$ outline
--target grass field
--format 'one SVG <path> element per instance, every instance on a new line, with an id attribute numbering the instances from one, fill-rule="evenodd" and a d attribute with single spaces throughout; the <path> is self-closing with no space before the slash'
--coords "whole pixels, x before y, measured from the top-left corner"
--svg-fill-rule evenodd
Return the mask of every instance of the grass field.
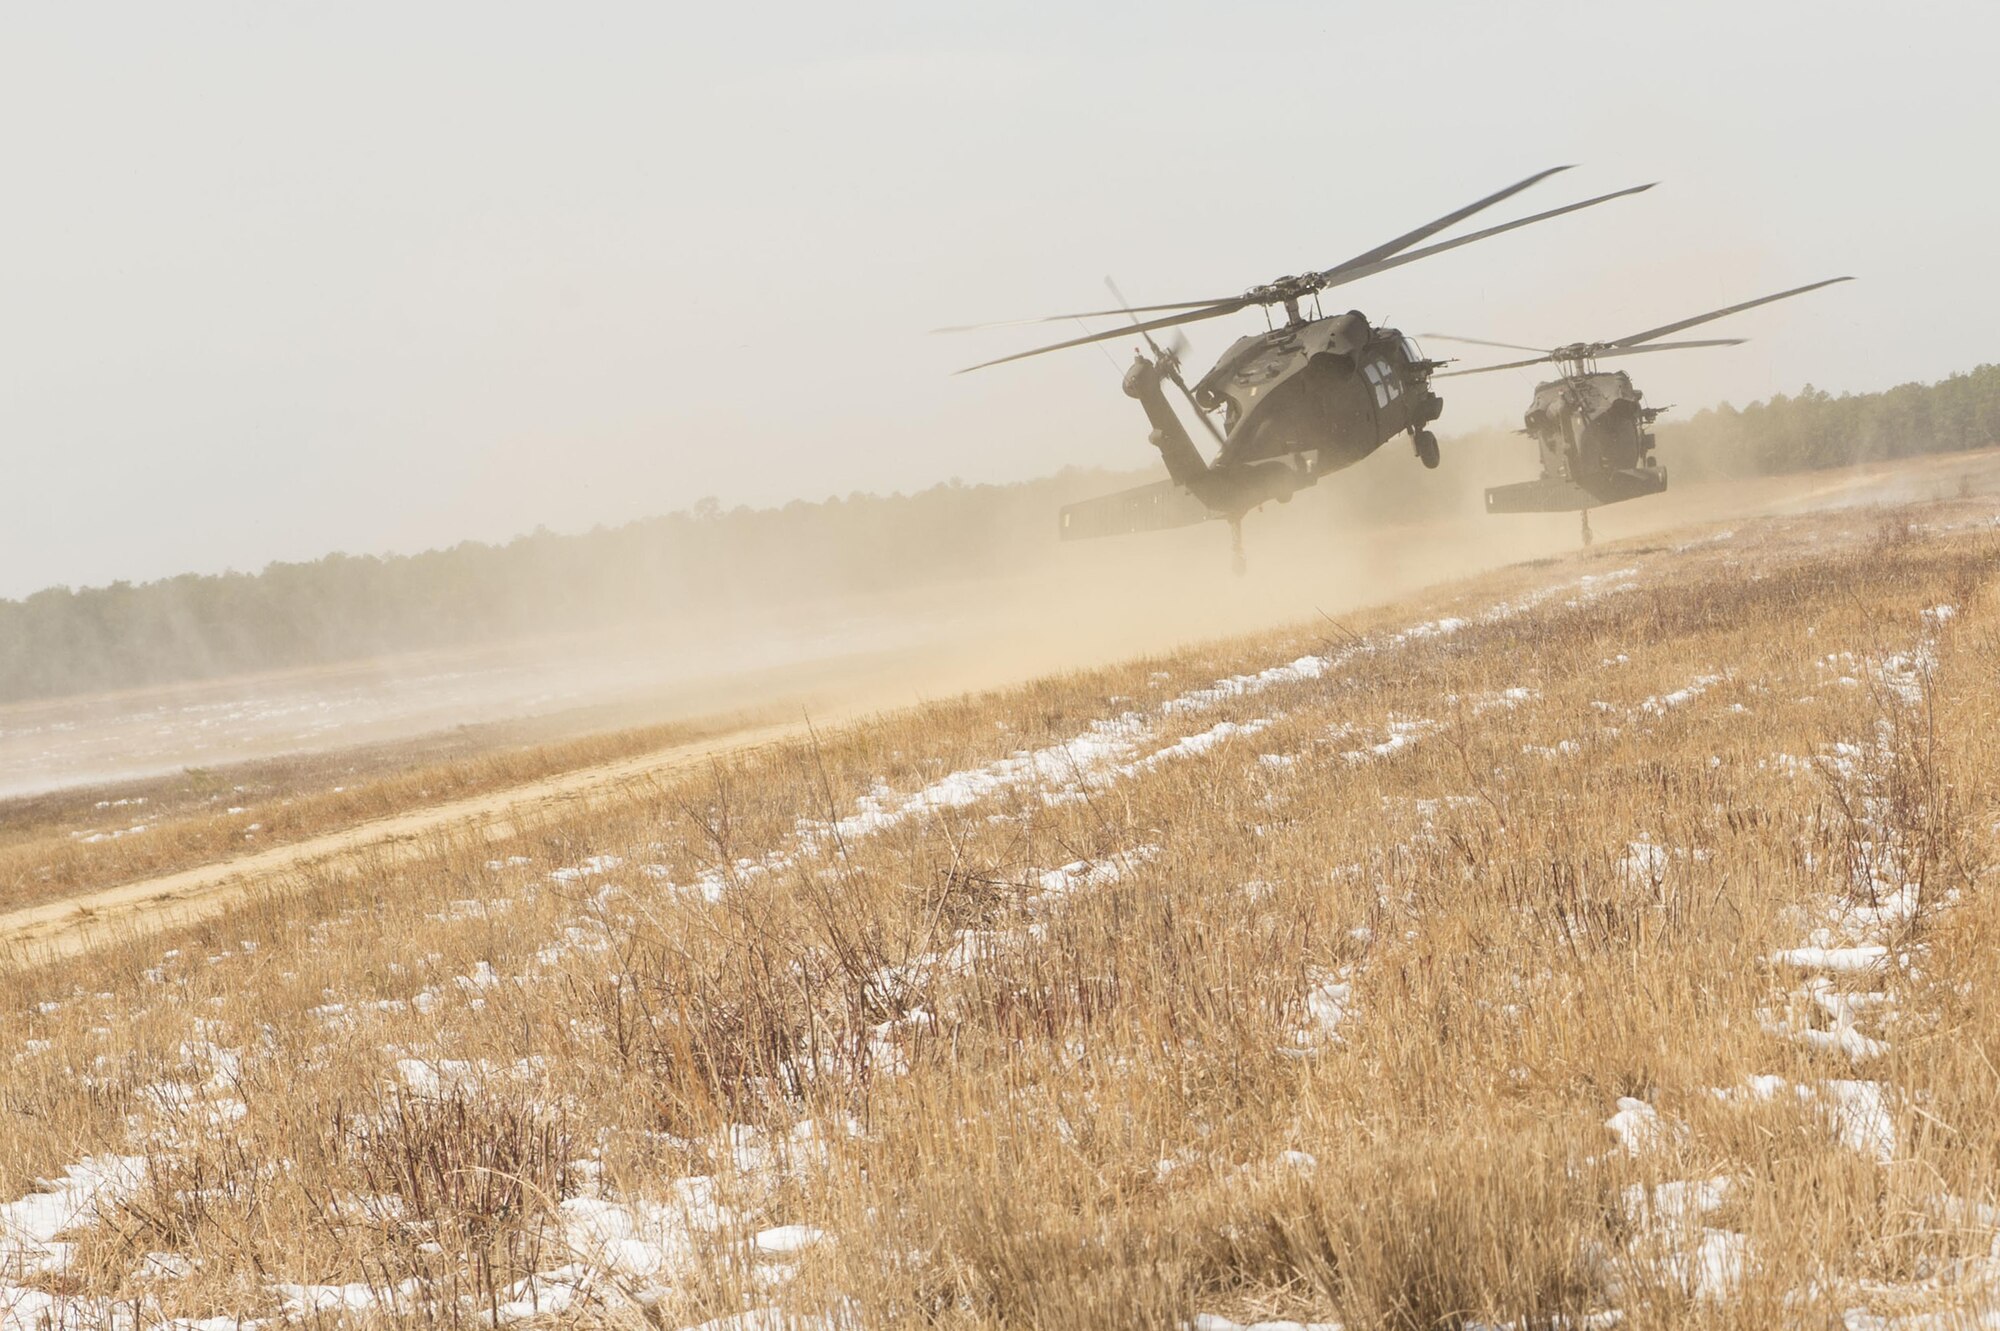
<path id="1" fill-rule="evenodd" d="M 333 873 L 256 896 L 227 919 L 0 976 L 0 1325 L 450 1324 L 1226 1328 L 1272 1318 L 1371 1327 L 1961 1326 L 2000 1316 L 2000 895 L 1994 892 L 2000 536 L 1990 499 L 1766 519 L 1518 566 L 1336 621 L 922 707 L 738 756 L 524 828 L 505 844 L 445 836 L 380 872 Z"/>

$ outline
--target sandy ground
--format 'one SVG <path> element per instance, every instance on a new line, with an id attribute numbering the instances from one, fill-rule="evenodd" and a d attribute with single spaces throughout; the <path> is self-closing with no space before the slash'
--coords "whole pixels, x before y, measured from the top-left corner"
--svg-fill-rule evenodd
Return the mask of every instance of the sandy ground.
<path id="1" fill-rule="evenodd" d="M 1578 548 L 1574 515 L 1532 515 L 1340 533 L 1314 526 L 1306 505 L 1251 530 L 1252 575 L 1228 574 L 1225 531 L 1210 527 L 1075 547 L 1059 565 L 1011 579 L 819 608 L 808 623 L 741 627 L 691 655 L 642 640 L 580 640 L 536 652 L 415 661 L 0 710 L 0 793 L 226 760 L 419 733 L 445 725 L 569 706 L 590 717 L 645 721 L 733 712 L 741 720 L 723 735 L 482 797 L 428 807 L 219 863 L 0 916 L 0 948 L 16 964 L 79 951 L 134 932 L 214 916 L 260 886 L 277 886 L 306 868 L 407 854 L 418 838 L 448 830 L 497 837 L 517 822 L 739 749 L 911 703 L 1384 602 L 1456 576 Z M 1601 542 L 1769 514 L 2000 491 L 2000 449 L 1822 474 L 1697 486 L 1592 515 Z"/>

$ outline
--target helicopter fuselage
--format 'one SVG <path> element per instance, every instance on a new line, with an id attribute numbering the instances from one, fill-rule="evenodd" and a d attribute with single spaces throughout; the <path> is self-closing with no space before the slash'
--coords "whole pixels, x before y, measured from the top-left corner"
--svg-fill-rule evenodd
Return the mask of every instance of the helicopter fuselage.
<path id="1" fill-rule="evenodd" d="M 1297 455 L 1308 457 L 1315 477 L 1359 462 L 1397 434 L 1421 429 L 1439 416 L 1443 404 L 1429 386 L 1431 364 L 1398 330 L 1372 327 L 1359 311 L 1296 323 L 1238 339 L 1193 388 L 1198 406 L 1224 412 L 1224 443 L 1216 465 L 1223 467 Z"/>
<path id="2" fill-rule="evenodd" d="M 1658 492 L 1666 488 L 1666 474 L 1653 454 L 1655 439 L 1649 428 L 1661 409 L 1644 406 L 1643 396 L 1625 372 L 1584 369 L 1538 385 L 1522 431 L 1536 440 L 1542 472 L 1539 480 L 1488 489 L 1487 508 L 1491 512 L 1578 511 Z"/>
<path id="3" fill-rule="evenodd" d="M 1172 479 L 1217 513 L 1236 519 L 1270 498 L 1281 500 L 1326 474 L 1356 464 L 1397 434 L 1408 432 L 1435 457 L 1435 442 L 1423 428 L 1438 417 L 1443 405 L 1428 383 L 1433 364 L 1398 330 L 1372 327 L 1359 311 L 1336 316 L 1301 321 L 1238 339 L 1191 391 L 1198 407 L 1222 414 L 1222 446 L 1214 462 L 1205 462 L 1159 386 L 1171 367 L 1139 355 L 1125 377 L 1125 392 L 1141 402 L 1153 427 L 1152 441 L 1161 451 Z"/>

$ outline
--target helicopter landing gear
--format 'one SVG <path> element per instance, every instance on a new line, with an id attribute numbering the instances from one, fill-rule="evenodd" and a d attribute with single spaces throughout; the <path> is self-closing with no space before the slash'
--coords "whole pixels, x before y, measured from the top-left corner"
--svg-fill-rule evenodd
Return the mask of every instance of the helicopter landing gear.
<path id="1" fill-rule="evenodd" d="M 1589 509 L 1580 509 L 1581 527 L 1581 539 L 1583 546 L 1588 547 L 1593 543 L 1593 535 L 1589 520 Z"/>
<path id="2" fill-rule="evenodd" d="M 1236 517 L 1230 519 L 1232 547 L 1232 570 L 1235 575 L 1241 577 L 1247 573 L 1247 562 L 1245 557 L 1242 530 L 1242 518 Z"/>
<path id="3" fill-rule="evenodd" d="M 1428 430 L 1417 430 L 1412 436 L 1415 455 L 1427 469 L 1436 469 L 1440 463 L 1440 450 L 1438 441 L 1434 433 Z"/>

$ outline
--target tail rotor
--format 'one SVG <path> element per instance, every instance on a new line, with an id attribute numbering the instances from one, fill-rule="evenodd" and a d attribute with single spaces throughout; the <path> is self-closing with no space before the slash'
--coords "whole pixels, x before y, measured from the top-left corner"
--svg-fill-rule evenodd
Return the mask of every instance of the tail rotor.
<path id="1" fill-rule="evenodd" d="M 1133 320 L 1133 330 L 1139 332 L 1165 377 L 1177 387 L 1219 447 L 1224 441 L 1222 433 L 1208 413 L 1202 409 L 1184 378 L 1181 369 L 1182 361 L 1189 344 L 1185 332 L 1178 328 L 1174 329 L 1167 346 L 1163 349 L 1135 313 L 1114 279 L 1106 275 L 1105 285 L 1119 305 L 1125 309 Z"/>

